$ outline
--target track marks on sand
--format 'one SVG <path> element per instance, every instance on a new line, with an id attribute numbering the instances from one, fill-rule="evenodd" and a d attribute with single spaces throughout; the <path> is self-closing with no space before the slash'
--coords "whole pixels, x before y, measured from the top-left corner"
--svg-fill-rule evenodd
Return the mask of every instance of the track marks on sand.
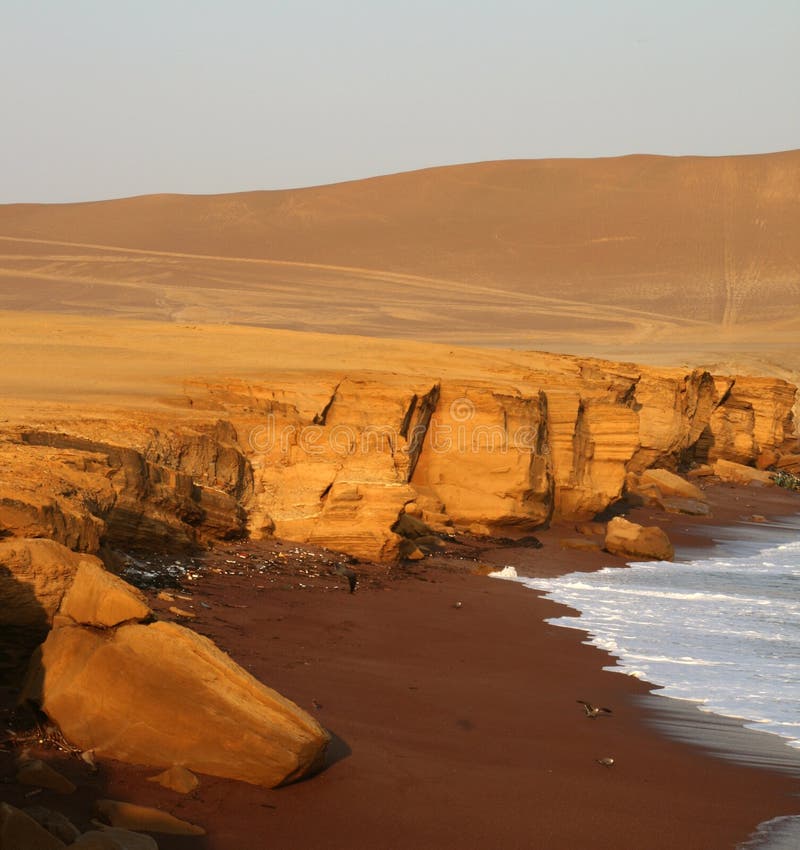
<path id="1" fill-rule="evenodd" d="M 416 335 L 422 338 L 447 340 L 474 333 L 476 339 L 534 334 L 559 330 L 613 330 L 629 339 L 667 334 L 681 326 L 714 327 L 712 322 L 694 320 L 686 321 L 634 308 L 597 304 L 505 289 L 500 282 L 477 283 L 369 268 L 275 259 L 201 254 L 0 235 L 0 241 L 9 246 L 40 246 L 46 250 L 14 253 L 13 249 L 0 255 L 2 303 L 14 308 L 14 281 L 35 280 L 57 285 L 85 287 L 69 297 L 69 311 L 113 312 L 113 291 L 125 287 L 124 313 L 132 312 L 137 288 L 142 294 L 141 315 L 181 320 L 189 311 L 201 321 L 231 321 L 240 323 L 395 336 Z M 40 299 L 27 298 L 26 309 L 58 310 L 63 296 L 52 288 L 42 290 Z M 156 292 L 160 306 L 153 306 Z"/>

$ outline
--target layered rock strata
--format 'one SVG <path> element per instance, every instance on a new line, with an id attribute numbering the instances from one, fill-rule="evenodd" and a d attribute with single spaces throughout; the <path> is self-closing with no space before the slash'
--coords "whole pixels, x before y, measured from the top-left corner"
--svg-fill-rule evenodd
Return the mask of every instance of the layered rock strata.
<path id="1" fill-rule="evenodd" d="M 715 377 L 701 370 L 654 369 L 590 359 L 531 353 L 473 378 L 453 374 L 412 377 L 388 371 L 284 373 L 262 380 L 199 381 L 184 385 L 186 408 L 179 414 L 151 411 L 136 425 L 120 416 L 11 429 L 0 435 L 0 534 L 52 538 L 75 550 L 183 548 L 226 537 L 271 535 L 321 545 L 363 558 L 388 561 L 398 556 L 402 537 L 392 530 L 402 513 L 411 512 L 436 531 L 465 530 L 476 534 L 521 537 L 555 519 L 588 520 L 620 498 L 632 481 L 650 469 L 677 470 L 724 461 L 780 468 L 782 459 L 798 456 L 792 414 L 797 388 L 781 379 Z"/>

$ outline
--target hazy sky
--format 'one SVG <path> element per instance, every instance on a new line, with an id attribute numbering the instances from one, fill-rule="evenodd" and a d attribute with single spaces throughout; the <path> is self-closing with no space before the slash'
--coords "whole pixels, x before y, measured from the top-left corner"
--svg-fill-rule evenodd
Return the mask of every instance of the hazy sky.
<path id="1" fill-rule="evenodd" d="M 709 155 L 800 148 L 800 0 L 551 0 L 359 0 L 0 0 L 0 202 L 85 200 L 154 192 L 205 193 L 312 185 L 436 165 L 492 159 L 615 155 L 636 152 Z"/>

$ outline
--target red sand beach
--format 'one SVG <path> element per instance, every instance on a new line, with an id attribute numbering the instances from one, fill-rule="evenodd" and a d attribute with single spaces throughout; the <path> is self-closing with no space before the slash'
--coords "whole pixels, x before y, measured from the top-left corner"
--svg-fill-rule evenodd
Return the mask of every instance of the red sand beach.
<path id="1" fill-rule="evenodd" d="M 650 690 L 646 683 L 603 670 L 610 657 L 581 642 L 581 632 L 549 626 L 543 621 L 565 610 L 520 585 L 471 574 L 476 558 L 452 556 L 409 568 L 359 568 L 363 578 L 355 594 L 348 593 L 342 579 L 316 575 L 315 559 L 285 542 L 266 552 L 239 545 L 214 550 L 200 579 L 187 583 L 182 605 L 197 613 L 192 627 L 210 636 L 255 675 L 315 714 L 334 735 L 327 769 L 307 781 L 272 791 L 208 777 L 186 798 L 144 780 L 155 772 L 107 762 L 94 777 L 75 761 L 61 763 L 81 787 L 69 798 L 43 791 L 34 801 L 67 812 L 80 827 L 88 822 L 91 801 L 99 795 L 156 805 L 207 828 L 205 838 L 157 837 L 161 848 L 376 848 L 579 848 L 732 848 L 746 839 L 760 821 L 800 811 L 797 780 L 768 770 L 733 765 L 654 731 L 636 697 Z M 542 549 L 488 548 L 476 559 L 482 563 L 515 563 L 522 574 L 552 574 L 624 562 L 607 554 L 560 549 L 558 540 L 572 530 L 554 528 L 541 535 Z M 715 489 L 711 498 L 715 525 L 731 525 L 756 512 L 774 516 L 796 513 L 800 499 L 784 492 Z M 673 540 L 698 544 L 697 526 L 708 526 L 708 520 L 671 516 L 665 519 Z M 31 804 L 25 789 L 11 782 L 11 756 L 2 760 L 2 797 L 17 805 Z M 587 720 L 578 699 L 613 708 L 612 716 Z M 265 556 L 287 568 L 259 570 Z M 614 757 L 614 767 L 602 767 L 596 759 Z M 646 521 L 649 509 L 637 509 L 635 519 Z M 156 600 L 166 617 L 169 603 Z"/>

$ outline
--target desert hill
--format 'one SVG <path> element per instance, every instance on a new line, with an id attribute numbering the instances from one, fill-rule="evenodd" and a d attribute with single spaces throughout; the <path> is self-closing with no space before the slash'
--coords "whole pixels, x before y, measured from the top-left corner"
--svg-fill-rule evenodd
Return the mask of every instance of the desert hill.
<path id="1" fill-rule="evenodd" d="M 244 323 L 274 327 L 605 354 L 648 357 L 648 348 L 660 346 L 662 360 L 707 358 L 754 351 L 780 366 L 800 327 L 800 150 L 773 154 L 719 158 L 640 156 L 587 160 L 502 161 L 440 168 L 306 189 L 211 196 L 158 195 L 92 203 L 0 206 L 0 307 L 125 316 L 132 318 Z"/>

